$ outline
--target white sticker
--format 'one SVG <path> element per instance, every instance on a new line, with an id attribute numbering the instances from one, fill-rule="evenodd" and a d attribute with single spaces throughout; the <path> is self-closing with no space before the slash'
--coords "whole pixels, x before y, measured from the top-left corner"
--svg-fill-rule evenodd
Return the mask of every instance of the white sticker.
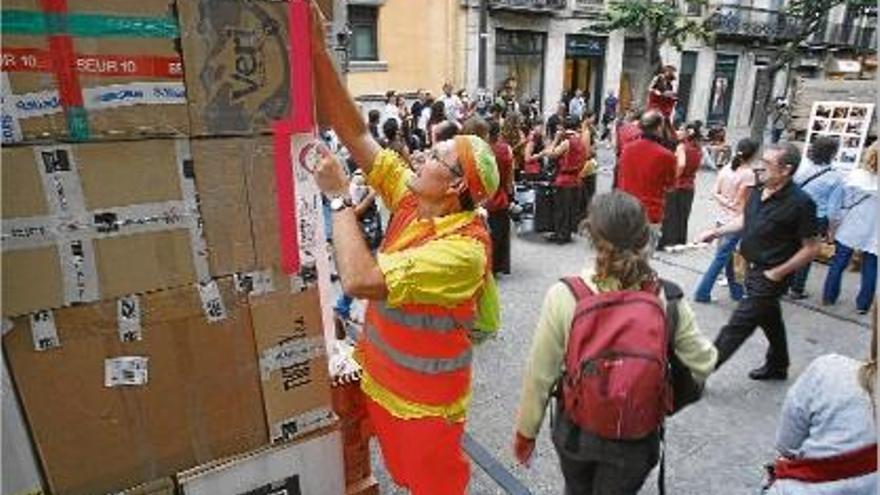
<path id="1" fill-rule="evenodd" d="M 300 338 L 292 339 L 262 351 L 260 359 L 261 376 L 263 381 L 269 380 L 273 371 L 292 367 L 297 364 L 306 362 L 317 357 L 324 355 L 326 352 L 325 344 L 322 338 L 318 337 L 312 338 Z"/>
<path id="2" fill-rule="evenodd" d="M 227 318 L 227 315 L 219 289 L 215 281 L 213 280 L 203 284 L 198 284 L 198 289 L 201 300 L 203 311 L 208 321 L 211 323 L 219 322 Z"/>
<path id="3" fill-rule="evenodd" d="M 42 351 L 60 347 L 61 345 L 54 319 L 54 313 L 50 310 L 43 310 L 30 314 L 31 330 L 35 350 Z"/>
<path id="4" fill-rule="evenodd" d="M 149 358 L 142 356 L 124 356 L 126 357 L 111 358 L 105 359 L 105 387 L 130 386 L 140 386 L 148 383 L 148 362 Z"/>
<path id="5" fill-rule="evenodd" d="M 133 342 L 142 340 L 141 310 L 139 298 L 136 294 L 117 299 L 117 311 L 118 333 L 121 342 Z"/>
<path id="6" fill-rule="evenodd" d="M 272 441 L 289 440 L 332 424 L 336 419 L 335 413 L 330 408 L 322 407 L 304 413 L 294 417 L 285 419 L 275 423 L 271 429 Z"/>
<path id="7" fill-rule="evenodd" d="M 87 88 L 83 88 L 84 107 L 88 110 L 99 110 L 144 104 L 186 104 L 186 92 L 183 82 L 133 82 L 129 83 Z"/>
<path id="8" fill-rule="evenodd" d="M 63 112 L 63 109 L 58 90 L 46 90 L 21 94 L 10 94 L 6 99 L 6 107 L 14 119 L 24 119 L 45 116 Z"/>
<path id="9" fill-rule="evenodd" d="M 274 291 L 274 287 L 271 271 L 253 271 L 255 272 L 238 273 L 234 274 L 234 281 L 237 292 L 258 296 Z"/>

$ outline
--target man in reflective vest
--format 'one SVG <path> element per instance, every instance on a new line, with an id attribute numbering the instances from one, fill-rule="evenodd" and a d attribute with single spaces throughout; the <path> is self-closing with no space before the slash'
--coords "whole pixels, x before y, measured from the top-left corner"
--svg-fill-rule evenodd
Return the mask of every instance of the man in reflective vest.
<path id="1" fill-rule="evenodd" d="M 393 151 L 381 150 L 368 131 L 354 103 L 335 72 L 323 42 L 319 19 L 313 19 L 312 47 L 317 111 L 322 122 L 332 126 L 393 216 L 379 253 L 374 259 L 362 237 L 348 195 L 348 181 L 340 164 L 328 151 L 315 172 L 318 185 L 331 202 L 335 254 L 343 290 L 352 296 L 370 300 L 357 356 L 364 369 L 362 388 L 368 398 L 367 407 L 387 468 L 395 482 L 416 494 L 461 494 L 466 491 L 470 470 L 460 445 L 470 396 L 472 348 L 471 332 L 486 333 L 497 329 L 499 321 L 497 290 L 491 271 L 491 243 L 485 224 L 474 208 L 496 192 L 500 179 L 490 146 L 477 136 L 461 136 L 435 145 L 429 152 L 413 158 L 414 171 Z"/>

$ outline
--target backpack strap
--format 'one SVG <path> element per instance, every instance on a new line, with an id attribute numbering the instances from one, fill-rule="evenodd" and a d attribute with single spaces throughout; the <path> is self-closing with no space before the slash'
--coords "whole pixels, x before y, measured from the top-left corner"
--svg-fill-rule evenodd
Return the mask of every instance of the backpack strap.
<path id="1" fill-rule="evenodd" d="M 593 291 L 580 276 L 571 276 L 561 278 L 560 281 L 567 286 L 574 296 L 577 302 L 587 297 L 594 295 Z"/>
<path id="2" fill-rule="evenodd" d="M 803 188 L 814 180 L 831 171 L 832 167 L 830 165 L 817 172 L 812 175 L 799 184 L 799 188 Z"/>

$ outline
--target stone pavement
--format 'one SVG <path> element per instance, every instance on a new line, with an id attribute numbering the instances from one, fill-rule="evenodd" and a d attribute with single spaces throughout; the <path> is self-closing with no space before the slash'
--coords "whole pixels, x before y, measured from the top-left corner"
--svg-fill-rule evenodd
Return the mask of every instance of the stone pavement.
<path id="1" fill-rule="evenodd" d="M 783 309 L 787 326 L 792 365 L 788 382 L 757 382 L 747 379 L 748 370 L 761 364 L 767 342 L 759 330 L 718 373 L 710 377 L 704 399 L 667 421 L 667 493 L 675 495 L 732 495 L 759 493 L 763 464 L 774 457 L 773 443 L 779 412 L 786 390 L 814 357 L 831 352 L 862 358 L 867 355 L 870 337 L 869 318 L 855 313 L 854 300 L 858 282 L 857 274 L 847 272 L 840 304 L 832 308 L 819 307 L 816 295 L 820 292 L 827 268 L 819 264 L 811 274 L 807 291 L 814 296 L 803 302 L 784 302 Z M 513 274 L 500 277 L 503 327 L 497 339 L 478 348 L 475 361 L 473 402 L 466 430 L 535 494 L 562 494 L 563 483 L 545 419 L 531 468 L 526 469 L 514 463 L 511 447 L 522 374 L 545 290 L 563 275 L 579 272 L 586 262 L 592 262 L 592 252 L 584 238 L 565 246 L 549 245 L 535 235 L 526 234 L 513 239 Z M 659 254 L 653 265 L 662 276 L 676 281 L 684 287 L 689 299 L 712 255 L 711 249 L 674 254 Z M 713 339 L 734 308 L 724 288 L 716 285 L 713 305 L 693 303 L 702 332 Z M 714 221 L 710 192 L 716 173 L 701 170 L 689 232 L 692 238 Z M 477 467 L 473 467 L 470 494 L 504 493 Z M 381 457 L 374 454 L 374 466 L 385 493 L 406 493 L 392 484 L 381 466 Z M 601 172 L 599 191 L 607 191 L 610 186 L 607 151 L 600 156 L 606 169 Z M 641 494 L 657 494 L 656 469 L 643 486 Z"/>

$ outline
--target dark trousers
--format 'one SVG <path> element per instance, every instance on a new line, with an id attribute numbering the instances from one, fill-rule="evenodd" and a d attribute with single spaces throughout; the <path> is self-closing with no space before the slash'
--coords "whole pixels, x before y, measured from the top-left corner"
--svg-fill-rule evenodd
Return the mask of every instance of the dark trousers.
<path id="1" fill-rule="evenodd" d="M 575 187 L 558 187 L 554 197 L 554 228 L 556 239 L 567 241 L 571 239 L 572 233 L 575 229 L 576 221 L 577 206 L 579 197 L 579 188 Z"/>
<path id="2" fill-rule="evenodd" d="M 787 346 L 786 331 L 780 304 L 780 298 L 787 288 L 787 281 L 779 283 L 768 280 L 763 274 L 763 270 L 758 268 L 749 268 L 745 282 L 747 295 L 738 305 L 727 324 L 722 328 L 714 343 L 718 351 L 718 359 L 716 368 L 720 368 L 751 335 L 757 327 L 761 327 L 769 343 L 765 358 L 765 366 L 776 371 L 787 370 L 790 363 Z"/>
<path id="3" fill-rule="evenodd" d="M 511 270 L 510 267 L 510 221 L 507 210 L 489 211 L 488 221 L 492 243 L 492 254 L 493 272 L 509 274 Z"/>
<path id="4" fill-rule="evenodd" d="M 688 229 L 688 223 L 694 199 L 694 189 L 677 189 L 667 193 L 662 230 L 662 235 L 658 248 L 662 248 L 668 246 L 678 245 L 687 243 Z"/>
<path id="5" fill-rule="evenodd" d="M 596 191 L 596 174 L 589 174 L 581 180 L 581 185 L 579 189 L 579 196 L 576 226 L 584 219 L 588 216 L 590 203 Z"/>
<path id="6" fill-rule="evenodd" d="M 652 434 L 644 439 L 632 441 L 619 441 L 604 439 L 582 430 L 567 418 L 561 408 L 557 408 L 558 416 L 552 432 L 552 439 L 560 461 L 560 465 L 565 481 L 565 495 L 636 495 L 658 460 L 660 447 L 658 434 Z"/>

